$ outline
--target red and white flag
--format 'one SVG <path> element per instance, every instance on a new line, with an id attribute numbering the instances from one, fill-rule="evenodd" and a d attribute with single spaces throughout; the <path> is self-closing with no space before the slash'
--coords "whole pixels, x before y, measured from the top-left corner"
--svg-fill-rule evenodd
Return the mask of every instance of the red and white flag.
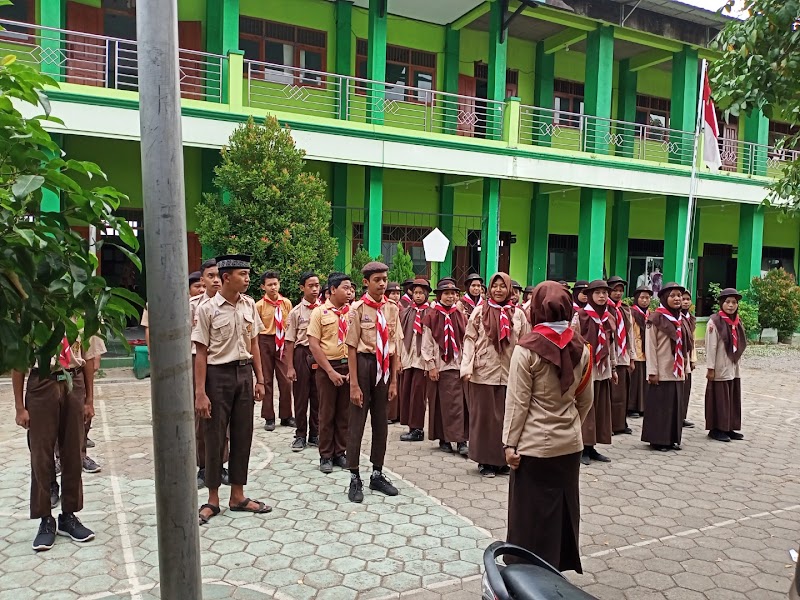
<path id="1" fill-rule="evenodd" d="M 704 136 L 703 157 L 705 164 L 713 171 L 718 171 L 722 164 L 718 142 L 719 134 L 719 130 L 715 107 L 711 95 L 711 90 L 707 73 L 705 72 L 703 86 L 703 132 Z"/>

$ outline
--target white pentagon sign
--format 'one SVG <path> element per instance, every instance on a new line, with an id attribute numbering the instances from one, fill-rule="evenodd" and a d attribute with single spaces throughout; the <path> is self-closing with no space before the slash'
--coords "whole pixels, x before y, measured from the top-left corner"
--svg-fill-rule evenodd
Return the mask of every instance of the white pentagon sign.
<path id="1" fill-rule="evenodd" d="M 430 262 L 444 262 L 450 241 L 438 228 L 434 228 L 430 233 L 423 238 L 423 244 L 426 260 Z"/>

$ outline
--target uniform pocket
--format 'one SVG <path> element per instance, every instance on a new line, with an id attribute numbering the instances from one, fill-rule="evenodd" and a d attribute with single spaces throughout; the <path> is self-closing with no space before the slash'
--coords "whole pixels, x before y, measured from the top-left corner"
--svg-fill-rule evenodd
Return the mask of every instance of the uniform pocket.
<path id="1" fill-rule="evenodd" d="M 227 316 L 223 317 L 219 317 L 212 321 L 210 331 L 210 339 L 218 342 L 227 340 L 233 333 L 234 325 L 232 316 Z"/>

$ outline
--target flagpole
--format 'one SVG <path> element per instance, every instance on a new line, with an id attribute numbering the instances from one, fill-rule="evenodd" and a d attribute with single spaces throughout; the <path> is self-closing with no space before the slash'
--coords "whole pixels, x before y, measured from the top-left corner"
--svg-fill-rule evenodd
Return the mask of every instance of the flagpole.
<path id="1" fill-rule="evenodd" d="M 690 186 L 688 203 L 686 233 L 685 234 L 685 246 L 687 254 L 687 259 L 682 263 L 680 278 L 680 284 L 688 287 L 688 263 L 692 259 L 691 255 L 694 215 L 696 200 L 697 186 L 699 181 L 697 164 L 698 160 L 698 149 L 703 118 L 703 102 L 705 78 L 708 65 L 707 61 L 703 59 L 701 65 L 701 70 L 699 84 L 699 92 L 696 123 L 691 167 Z"/>

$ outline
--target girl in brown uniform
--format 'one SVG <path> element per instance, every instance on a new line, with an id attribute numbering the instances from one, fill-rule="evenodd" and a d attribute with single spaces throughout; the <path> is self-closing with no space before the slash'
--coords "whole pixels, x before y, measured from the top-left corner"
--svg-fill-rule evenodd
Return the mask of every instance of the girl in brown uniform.
<path id="1" fill-rule="evenodd" d="M 633 294 L 634 302 L 631 308 L 633 338 L 636 354 L 634 363 L 635 367 L 631 374 L 628 401 L 628 416 L 639 419 L 644 413 L 645 402 L 647 390 L 647 380 L 645 342 L 646 323 L 648 316 L 652 293 L 651 289 L 647 286 L 639 286 Z"/>
<path id="2" fill-rule="evenodd" d="M 473 311 L 478 307 L 482 305 L 484 301 L 483 296 L 483 279 L 477 274 L 473 273 L 468 275 L 465 281 L 466 291 L 464 295 L 457 305 L 458 307 L 465 315 L 469 319 Z"/>
<path id="3" fill-rule="evenodd" d="M 611 288 L 609 300 L 609 308 L 614 314 L 616 321 L 616 330 L 617 362 L 616 373 L 619 380 L 612 387 L 612 431 L 614 435 L 621 434 L 632 434 L 632 430 L 628 426 L 626 419 L 631 375 L 635 368 L 636 353 L 633 335 L 631 308 L 622 302 L 627 282 L 618 276 L 614 276 L 609 279 L 608 283 Z"/>
<path id="4" fill-rule="evenodd" d="M 400 423 L 409 427 L 409 431 L 400 436 L 400 441 L 419 442 L 424 441 L 424 424 L 426 409 L 426 393 L 427 383 L 425 362 L 422 356 L 423 320 L 430 309 L 428 299 L 431 289 L 429 282 L 424 279 L 415 279 L 411 288 L 412 304 L 400 311 L 400 321 L 403 332 L 403 341 L 401 355 L 401 363 L 403 384 L 399 402 Z"/>
<path id="5" fill-rule="evenodd" d="M 687 420 L 691 392 L 692 380 L 692 372 L 696 369 L 697 357 L 695 342 L 696 318 L 691 314 L 692 296 L 690 290 L 684 290 L 682 297 L 682 305 L 681 316 L 684 326 L 686 342 L 686 381 L 685 379 L 682 401 L 682 424 L 684 428 L 693 428 L 695 424 Z"/>

